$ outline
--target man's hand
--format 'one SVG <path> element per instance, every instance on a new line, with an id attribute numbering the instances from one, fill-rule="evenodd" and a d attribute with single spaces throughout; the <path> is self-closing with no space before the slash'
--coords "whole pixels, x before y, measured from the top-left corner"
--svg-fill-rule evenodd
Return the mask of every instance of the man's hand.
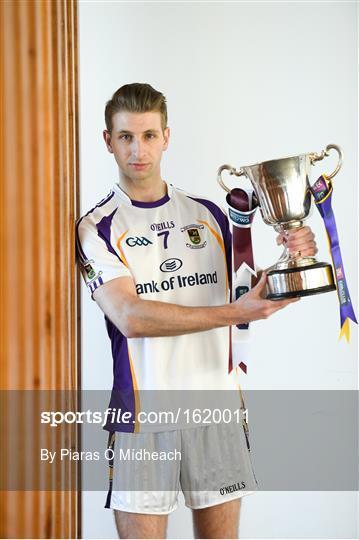
<path id="1" fill-rule="evenodd" d="M 276 239 L 278 245 L 282 244 L 286 246 L 290 253 L 296 253 L 300 252 L 300 256 L 314 256 L 318 252 L 317 247 L 315 240 L 315 236 L 310 227 L 306 226 L 304 227 L 298 228 L 287 231 L 286 235 L 282 234 L 279 234 Z"/>
<path id="2" fill-rule="evenodd" d="M 276 312 L 284 308 L 290 304 L 299 301 L 301 298 L 296 298 L 281 300 L 265 300 L 266 288 L 266 275 L 263 271 L 257 285 L 230 305 L 233 310 L 233 316 L 238 321 L 234 324 L 240 324 L 262 319 L 266 319 Z"/>

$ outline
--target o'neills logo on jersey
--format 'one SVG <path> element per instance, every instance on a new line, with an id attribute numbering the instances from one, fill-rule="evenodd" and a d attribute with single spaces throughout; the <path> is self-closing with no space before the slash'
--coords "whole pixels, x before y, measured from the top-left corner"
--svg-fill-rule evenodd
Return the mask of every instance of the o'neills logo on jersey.
<path id="1" fill-rule="evenodd" d="M 165 279 L 159 282 L 153 280 L 149 282 L 136 284 L 136 288 L 137 294 L 154 293 L 164 291 L 174 290 L 177 288 L 194 287 L 192 286 L 209 285 L 218 283 L 217 271 L 211 273 L 196 273 L 189 275 L 183 275 L 172 276 L 168 279 Z"/>
<path id="2" fill-rule="evenodd" d="M 189 237 L 190 243 L 186 242 L 186 246 L 192 249 L 196 249 L 203 248 L 206 246 L 207 242 L 205 241 L 202 242 L 201 233 L 200 235 L 200 230 L 204 229 L 204 225 L 192 224 L 181 228 L 181 232 L 186 232 L 188 239 Z"/>
<path id="3" fill-rule="evenodd" d="M 242 481 L 243 482 L 238 482 L 232 485 L 224 487 L 219 490 L 221 495 L 223 495 L 235 492 L 243 489 L 246 487 L 244 482 Z"/>
<path id="4" fill-rule="evenodd" d="M 167 221 L 159 223 L 153 223 L 150 225 L 150 229 L 153 231 L 160 231 L 173 228 L 175 227 L 175 225 L 174 221 L 170 220 L 172 221 Z"/>

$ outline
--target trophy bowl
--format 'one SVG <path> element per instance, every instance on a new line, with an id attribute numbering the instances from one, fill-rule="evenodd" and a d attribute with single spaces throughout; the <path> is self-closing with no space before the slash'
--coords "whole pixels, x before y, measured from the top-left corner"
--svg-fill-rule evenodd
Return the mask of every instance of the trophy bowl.
<path id="1" fill-rule="evenodd" d="M 325 175 L 328 180 L 334 177 L 341 168 L 343 155 L 340 147 L 331 143 L 320 154 L 316 153 L 301 154 L 296 156 L 267 161 L 249 166 L 243 166 L 238 170 L 228 165 L 221 166 L 218 170 L 217 180 L 226 191 L 230 192 L 229 188 L 224 184 L 221 175 L 224 170 L 228 170 L 231 175 L 240 176 L 246 176 L 250 181 L 257 197 L 261 214 L 265 223 L 274 227 L 277 232 L 282 234 L 285 238 L 289 230 L 302 227 L 304 221 L 310 213 L 312 197 L 311 191 L 310 176 L 311 167 L 317 162 L 329 155 L 329 150 L 334 149 L 338 153 L 339 159 L 336 168 L 330 175 Z M 278 299 L 312 295 L 332 291 L 336 289 L 332 266 L 325 262 L 318 262 L 315 257 L 302 256 L 301 252 L 290 253 L 286 247 L 281 256 L 275 264 L 266 269 L 267 278 L 268 299 Z"/>

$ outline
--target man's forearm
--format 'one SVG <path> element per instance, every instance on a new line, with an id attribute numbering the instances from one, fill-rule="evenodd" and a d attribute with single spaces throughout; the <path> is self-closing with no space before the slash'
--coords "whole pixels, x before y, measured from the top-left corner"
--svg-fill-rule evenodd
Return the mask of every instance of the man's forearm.
<path id="1" fill-rule="evenodd" d="M 263 272 L 260 280 L 251 290 L 232 303 L 218 306 L 185 306 L 157 301 L 141 299 L 136 293 L 132 280 L 128 278 L 112 280 L 95 290 L 94 298 L 104 313 L 120 331 L 123 335 L 130 338 L 141 337 L 150 337 L 173 336 L 210 330 L 216 328 L 242 324 L 266 318 L 298 299 L 292 299 L 273 301 L 264 299 L 266 287 L 266 276 Z"/>
<path id="2" fill-rule="evenodd" d="M 207 307 L 190 307 L 156 301 L 137 299 L 122 308 L 122 320 L 125 316 L 126 321 L 127 337 L 148 337 L 173 336 L 196 332 L 203 331 L 235 324 L 235 322 L 230 305 L 215 306 Z"/>

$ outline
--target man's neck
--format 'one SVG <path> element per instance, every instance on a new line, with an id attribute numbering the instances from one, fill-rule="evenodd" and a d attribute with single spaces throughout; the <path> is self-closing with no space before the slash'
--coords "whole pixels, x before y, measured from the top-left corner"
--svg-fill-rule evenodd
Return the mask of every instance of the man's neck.
<path id="1" fill-rule="evenodd" d="M 147 181 L 145 180 L 137 182 L 128 179 L 120 178 L 119 183 L 120 188 L 127 194 L 130 199 L 143 202 L 153 202 L 159 200 L 167 194 L 167 186 L 165 182 L 160 177 L 155 181 Z"/>

